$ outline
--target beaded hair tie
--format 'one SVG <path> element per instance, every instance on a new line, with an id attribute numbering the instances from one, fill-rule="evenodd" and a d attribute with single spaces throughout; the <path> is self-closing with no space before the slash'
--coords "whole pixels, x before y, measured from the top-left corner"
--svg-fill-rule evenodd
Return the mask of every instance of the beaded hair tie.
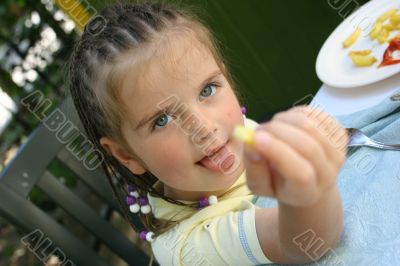
<path id="1" fill-rule="evenodd" d="M 129 207 L 130 212 L 137 214 L 140 210 L 143 214 L 147 214 L 151 212 L 151 207 L 146 196 L 140 196 L 135 186 L 131 185 L 128 185 L 128 191 L 129 195 L 127 196 L 126 197 L 126 203 Z M 154 233 L 150 231 L 146 230 L 144 230 L 139 233 L 139 238 L 142 240 L 146 240 L 151 243 L 154 239 Z"/>
<path id="2" fill-rule="evenodd" d="M 138 192 L 134 186 L 132 185 L 128 185 L 128 188 L 129 196 L 126 197 L 126 202 L 129 207 L 130 211 L 133 213 L 138 213 L 140 209 L 143 214 L 147 214 L 151 212 L 151 207 L 149 204 L 147 196 L 140 196 Z"/>
<path id="3" fill-rule="evenodd" d="M 135 214 L 140 211 L 144 214 L 149 214 L 151 211 L 151 207 L 146 196 L 140 196 L 134 185 L 128 185 L 128 190 L 129 194 L 126 198 L 126 203 L 129 207 L 130 212 Z M 200 209 L 218 203 L 217 197 L 213 195 L 201 198 L 197 201 L 197 207 Z M 154 233 L 150 231 L 146 230 L 142 230 L 139 234 L 140 240 L 146 240 L 151 243 L 154 239 Z"/>

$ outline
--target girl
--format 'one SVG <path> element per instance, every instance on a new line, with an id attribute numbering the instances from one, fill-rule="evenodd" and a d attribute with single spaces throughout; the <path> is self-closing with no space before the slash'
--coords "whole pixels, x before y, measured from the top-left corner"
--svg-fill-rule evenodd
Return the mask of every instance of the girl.
<path id="1" fill-rule="evenodd" d="M 269 122 L 259 126 L 242 114 L 244 110 L 240 107 L 233 81 L 219 51 L 218 44 L 205 24 L 188 10 L 170 4 L 144 3 L 140 4 L 121 4 L 110 6 L 88 24 L 74 51 L 70 66 L 70 90 L 81 120 L 89 137 L 105 157 L 103 165 L 114 193 L 125 213 L 126 218 L 143 239 L 150 241 L 155 258 L 162 265 L 251 265 L 269 263 L 301 263 L 318 259 L 338 241 L 342 228 L 342 207 L 335 180 L 345 157 L 344 148 L 347 141 L 345 132 L 332 118 L 309 107 L 297 107 L 278 114 Z M 233 138 L 232 133 L 235 125 L 244 125 L 248 128 L 256 128 L 254 144 L 243 149 L 243 144 Z M 255 195 L 270 196 L 278 200 L 277 208 L 259 208 L 254 205 Z M 136 214 L 140 217 L 141 225 L 132 223 Z M 310 232 L 315 237 L 311 244 L 309 236 Z M 333 144 L 332 139 L 341 139 Z"/>

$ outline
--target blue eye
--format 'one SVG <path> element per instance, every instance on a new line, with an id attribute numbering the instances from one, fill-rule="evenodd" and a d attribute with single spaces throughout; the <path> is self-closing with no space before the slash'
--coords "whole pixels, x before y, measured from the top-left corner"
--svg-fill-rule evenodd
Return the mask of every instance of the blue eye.
<path id="1" fill-rule="evenodd" d="M 216 90 L 216 87 L 218 87 L 214 84 L 208 84 L 207 86 L 203 88 L 204 89 L 200 92 L 200 96 L 206 98 L 214 94 L 215 94 Z"/>
<path id="2" fill-rule="evenodd" d="M 162 114 L 155 122 L 153 126 L 153 128 L 162 128 L 166 126 L 172 119 L 172 117 L 171 116 L 166 114 Z"/>

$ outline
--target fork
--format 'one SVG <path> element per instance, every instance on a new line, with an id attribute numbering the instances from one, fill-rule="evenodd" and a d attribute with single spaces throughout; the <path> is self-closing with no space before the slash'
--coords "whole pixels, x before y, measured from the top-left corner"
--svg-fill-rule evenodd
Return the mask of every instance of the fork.
<path id="1" fill-rule="evenodd" d="M 347 146 L 349 147 L 353 147 L 366 146 L 379 149 L 396 150 L 400 151 L 400 144 L 387 144 L 372 140 L 367 136 L 360 130 L 355 128 L 346 128 L 347 131 L 349 135 L 349 141 Z"/>

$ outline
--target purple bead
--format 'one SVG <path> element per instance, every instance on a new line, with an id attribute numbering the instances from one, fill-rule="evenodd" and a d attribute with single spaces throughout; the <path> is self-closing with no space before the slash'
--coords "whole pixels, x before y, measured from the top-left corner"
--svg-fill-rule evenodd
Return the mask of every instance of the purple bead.
<path id="1" fill-rule="evenodd" d="M 136 190 L 136 187 L 135 186 L 130 184 L 129 186 L 128 184 L 128 192 L 132 192 Z"/>
<path id="2" fill-rule="evenodd" d="M 147 197 L 143 196 L 141 197 L 139 197 L 139 205 L 142 206 L 143 206 L 148 204 L 148 200 Z"/>
<path id="3" fill-rule="evenodd" d="M 126 200 L 127 205 L 131 205 L 136 203 L 137 202 L 135 198 L 131 196 L 128 196 L 127 195 Z"/>
<path id="4" fill-rule="evenodd" d="M 205 197 L 200 199 L 199 198 L 198 203 L 199 207 L 201 208 L 205 207 L 209 205 L 208 198 Z"/>
<path id="5" fill-rule="evenodd" d="M 241 106 L 241 110 L 242 114 L 244 114 L 248 111 L 247 110 L 245 106 Z"/>
<path id="6" fill-rule="evenodd" d="M 147 230 L 143 230 L 145 231 L 141 231 L 139 235 L 140 239 L 142 240 L 146 240 L 146 236 L 148 232 Z"/>

